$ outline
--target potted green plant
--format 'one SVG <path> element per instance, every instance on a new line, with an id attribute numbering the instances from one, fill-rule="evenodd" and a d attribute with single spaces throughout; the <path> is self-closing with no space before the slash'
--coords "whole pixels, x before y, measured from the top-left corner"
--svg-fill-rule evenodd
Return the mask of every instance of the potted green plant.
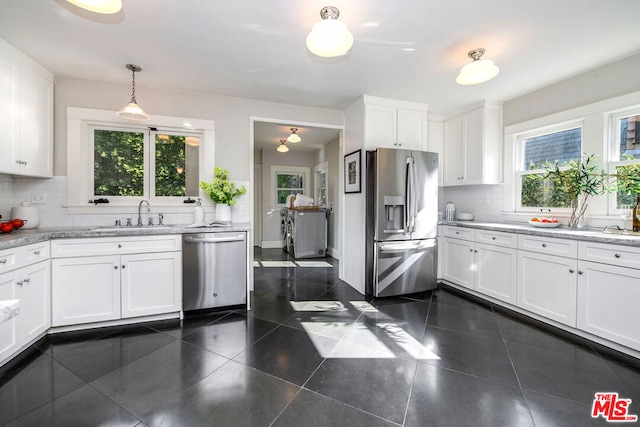
<path id="1" fill-rule="evenodd" d="M 237 197 L 246 193 L 246 189 L 243 185 L 241 188 L 236 188 L 236 184 L 228 180 L 228 170 L 217 166 L 214 169 L 214 177 L 212 183 L 201 181 L 200 186 L 207 194 L 216 205 L 215 216 L 215 220 L 230 222 L 231 218 L 230 206 L 235 205 Z"/>
<path id="2" fill-rule="evenodd" d="M 566 193 L 571 202 L 571 214 L 568 225 L 572 228 L 577 228 L 585 213 L 588 206 L 589 197 L 602 194 L 615 189 L 609 183 L 611 177 L 602 170 L 598 171 L 598 166 L 593 164 L 595 154 L 590 154 L 583 159 L 577 160 L 572 160 L 560 167 L 557 161 L 554 166 L 548 169 L 544 177 L 546 179 L 550 179 L 559 183 Z"/>

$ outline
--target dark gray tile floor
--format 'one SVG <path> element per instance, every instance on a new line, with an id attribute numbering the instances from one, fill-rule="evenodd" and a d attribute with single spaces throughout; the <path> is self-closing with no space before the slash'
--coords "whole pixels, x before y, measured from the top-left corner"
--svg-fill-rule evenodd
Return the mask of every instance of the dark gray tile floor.
<path id="1" fill-rule="evenodd" d="M 640 414 L 640 360 L 615 356 L 596 345 L 542 329 L 445 289 L 405 297 L 368 300 L 338 279 L 338 263 L 328 258 L 329 266 L 310 266 L 301 261 L 296 267 L 256 266 L 252 311 L 236 309 L 193 316 L 184 319 L 55 335 L 39 342 L 16 361 L 0 368 L 0 425 L 5 426 L 350 426 L 574 426 L 609 425 L 605 420 L 590 417 L 595 392 L 614 391 L 631 400 L 630 414 Z M 256 261 L 292 261 L 280 250 L 256 251 Z"/>

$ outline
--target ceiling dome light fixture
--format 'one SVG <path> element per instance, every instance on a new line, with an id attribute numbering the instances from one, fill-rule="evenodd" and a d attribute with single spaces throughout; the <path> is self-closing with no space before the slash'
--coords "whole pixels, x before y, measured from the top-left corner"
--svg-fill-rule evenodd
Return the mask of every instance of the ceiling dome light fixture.
<path id="1" fill-rule="evenodd" d="M 114 14 L 118 12 L 122 9 L 122 0 L 66 0 L 70 3 L 83 9 L 93 12 L 103 14 Z"/>
<path id="2" fill-rule="evenodd" d="M 500 69 L 490 60 L 482 60 L 480 59 L 485 52 L 484 48 L 479 48 L 469 51 L 468 56 L 474 60 L 462 68 L 456 79 L 456 82 L 461 85 L 472 85 L 485 82 L 495 77 L 499 73 Z"/>
<path id="3" fill-rule="evenodd" d="M 128 105 L 127 105 L 117 112 L 117 116 L 127 119 L 137 121 L 145 121 L 151 119 L 138 105 L 136 101 L 135 94 L 135 73 L 143 70 L 139 66 L 132 64 L 126 64 L 126 68 L 132 71 L 132 92 L 131 99 Z"/>
<path id="4" fill-rule="evenodd" d="M 323 19 L 315 24 L 306 39 L 306 45 L 309 51 L 318 56 L 325 57 L 334 57 L 344 55 L 350 50 L 353 44 L 353 36 L 344 23 L 338 20 L 339 15 L 339 11 L 336 7 L 330 6 L 326 6 L 321 10 L 320 15 Z"/>
<path id="5" fill-rule="evenodd" d="M 289 151 L 289 149 L 286 145 L 287 140 L 280 140 L 280 144 L 277 148 L 277 151 L 283 153 L 285 153 Z"/>
<path id="6" fill-rule="evenodd" d="M 298 129 L 296 128 L 290 128 L 292 132 L 287 138 L 287 142 L 293 143 L 297 143 L 301 141 L 301 137 L 296 133 Z"/>

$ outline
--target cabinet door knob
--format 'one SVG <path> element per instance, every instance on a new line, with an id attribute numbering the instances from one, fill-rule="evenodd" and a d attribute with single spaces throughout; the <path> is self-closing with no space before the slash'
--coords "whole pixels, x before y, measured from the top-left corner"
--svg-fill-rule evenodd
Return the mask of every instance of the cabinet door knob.
<path id="1" fill-rule="evenodd" d="M 118 244 L 118 248 L 122 248 L 122 245 L 120 244 Z"/>
<path id="2" fill-rule="evenodd" d="M 456 235 L 460 234 L 458 233 L 460 232 L 456 231 Z"/>
<path id="3" fill-rule="evenodd" d="M 7 259 L 1 259 L 0 262 L 0 264 L 5 264 L 7 263 Z"/>
<path id="4" fill-rule="evenodd" d="M 492 237 L 492 240 L 496 240 L 496 237 Z"/>
<path id="5" fill-rule="evenodd" d="M 618 253 L 617 252 L 614 256 L 616 257 L 614 258 L 619 258 L 622 256 Z"/>
<path id="6" fill-rule="evenodd" d="M 570 269 L 569 271 L 570 273 L 574 273 L 574 269 Z"/>
<path id="7" fill-rule="evenodd" d="M 26 278 L 25 280 L 24 278 L 24 283 L 29 283 L 30 282 L 30 278 Z"/>
<path id="8" fill-rule="evenodd" d="M 34 251 L 34 255 L 39 255 L 40 253 L 40 251 Z"/>
<path id="9" fill-rule="evenodd" d="M 478 251 L 479 250 L 474 250 L 474 253 L 477 253 Z"/>
<path id="10" fill-rule="evenodd" d="M 15 283 L 19 286 L 22 286 L 23 285 L 23 281 L 19 281 Z"/>
<path id="11" fill-rule="evenodd" d="M 121 267 L 122 269 L 126 269 L 124 268 L 127 266 L 123 265 Z"/>
<path id="12" fill-rule="evenodd" d="M 470 252 L 473 252 L 473 249 L 469 249 Z"/>
<path id="13" fill-rule="evenodd" d="M 582 274 L 582 271 L 580 270 L 578 270 L 578 274 Z"/>
<path id="14" fill-rule="evenodd" d="M 116 266 L 115 264 L 114 269 L 117 270 L 118 268 L 117 264 Z"/>
<path id="15" fill-rule="evenodd" d="M 546 248 L 547 246 L 544 242 L 542 245 L 543 248 Z"/>

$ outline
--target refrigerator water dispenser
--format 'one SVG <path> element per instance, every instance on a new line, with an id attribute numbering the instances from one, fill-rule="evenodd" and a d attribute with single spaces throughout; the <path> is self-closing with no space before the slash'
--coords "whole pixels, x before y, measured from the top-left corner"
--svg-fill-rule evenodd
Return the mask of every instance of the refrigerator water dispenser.
<path id="1" fill-rule="evenodd" d="M 403 196 L 384 196 L 383 199 L 385 212 L 384 231 L 386 233 L 403 232 L 405 227 L 404 221 L 405 217 L 404 213 L 405 209 L 405 200 Z"/>

